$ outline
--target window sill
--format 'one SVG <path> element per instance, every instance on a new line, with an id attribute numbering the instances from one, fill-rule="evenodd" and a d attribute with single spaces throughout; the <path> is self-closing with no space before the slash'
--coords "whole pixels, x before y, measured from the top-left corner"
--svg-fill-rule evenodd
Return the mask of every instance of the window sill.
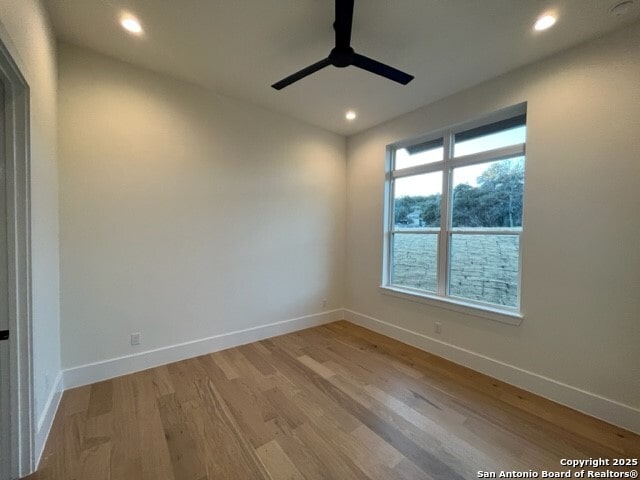
<path id="1" fill-rule="evenodd" d="M 524 318 L 523 313 L 488 306 L 480 305 L 456 299 L 439 297 L 424 293 L 392 286 L 379 286 L 381 293 L 403 299 L 458 312 L 467 315 L 489 319 L 516 326 L 520 325 Z"/>

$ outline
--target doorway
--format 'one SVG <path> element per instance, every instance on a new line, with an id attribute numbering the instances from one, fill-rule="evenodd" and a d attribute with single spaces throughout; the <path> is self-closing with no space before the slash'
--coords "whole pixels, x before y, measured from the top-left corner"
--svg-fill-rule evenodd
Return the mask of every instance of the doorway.
<path id="1" fill-rule="evenodd" d="M 5 107 L 4 84 L 0 82 L 0 151 L 3 152 L 0 161 L 0 479 L 9 478 L 11 462 L 10 413 L 10 367 L 9 363 L 10 355 L 9 340 L 8 269 L 7 226 L 7 216 L 6 167 L 4 141 L 4 121 Z"/>
<path id="2" fill-rule="evenodd" d="M 34 434 L 32 373 L 30 276 L 29 155 L 29 87 L 5 45 L 0 40 L 0 480 L 18 478 L 31 472 L 34 468 L 33 445 Z"/>

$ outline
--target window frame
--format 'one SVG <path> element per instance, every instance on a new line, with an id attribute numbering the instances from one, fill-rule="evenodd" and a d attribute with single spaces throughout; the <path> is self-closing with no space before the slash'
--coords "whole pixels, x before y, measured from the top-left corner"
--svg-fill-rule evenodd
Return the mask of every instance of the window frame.
<path id="1" fill-rule="evenodd" d="M 514 325 L 519 325 L 524 317 L 521 304 L 522 276 L 522 242 L 523 226 L 518 230 L 508 229 L 472 229 L 461 227 L 452 228 L 452 215 L 453 173 L 454 169 L 467 166 L 519 157 L 524 157 L 525 172 L 526 176 L 526 137 L 524 143 L 517 144 L 458 157 L 454 156 L 455 135 L 459 133 L 521 115 L 526 115 L 526 102 L 477 119 L 434 131 L 428 134 L 386 145 L 386 169 L 384 195 L 384 219 L 382 293 L 463 313 L 495 320 Z M 519 240 L 518 254 L 517 301 L 515 307 L 499 305 L 450 295 L 449 290 L 452 234 L 473 234 L 516 235 Z M 396 179 L 415 175 L 442 171 L 441 213 L 439 227 L 422 228 L 418 230 L 394 228 L 394 188 Z M 393 236 L 399 234 L 436 234 L 438 243 L 437 250 L 437 263 L 436 292 L 432 293 L 425 290 L 393 284 Z M 395 152 L 400 149 L 438 140 L 443 140 L 443 160 L 400 169 L 394 169 Z M 524 227 L 524 211 L 522 224 Z"/>

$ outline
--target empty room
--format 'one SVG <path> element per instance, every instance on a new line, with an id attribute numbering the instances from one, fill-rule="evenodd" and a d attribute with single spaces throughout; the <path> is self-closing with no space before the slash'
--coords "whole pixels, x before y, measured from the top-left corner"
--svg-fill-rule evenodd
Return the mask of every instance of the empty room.
<path id="1" fill-rule="evenodd" d="M 0 0 L 0 480 L 412 479 L 463 480 L 482 478 L 637 478 L 640 458 L 640 0 Z"/>

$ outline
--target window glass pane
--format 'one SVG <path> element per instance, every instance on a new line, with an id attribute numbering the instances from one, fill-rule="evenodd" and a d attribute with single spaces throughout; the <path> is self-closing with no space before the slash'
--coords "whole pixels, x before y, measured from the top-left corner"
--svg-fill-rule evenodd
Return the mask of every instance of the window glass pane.
<path id="1" fill-rule="evenodd" d="M 524 185 L 524 157 L 485 163 L 453 169 L 452 227 L 457 228 L 464 227 L 471 228 L 475 227 L 484 228 L 522 228 L 523 191 Z"/>
<path id="2" fill-rule="evenodd" d="M 393 253 L 391 277 L 391 283 L 395 285 L 409 287 L 435 293 L 437 288 L 437 268 L 438 234 L 405 234 L 399 233 L 393 235 Z"/>
<path id="3" fill-rule="evenodd" d="M 442 184 L 442 171 L 399 178 L 394 180 L 394 229 L 414 229 L 440 226 L 440 208 Z"/>
<path id="4" fill-rule="evenodd" d="M 517 307 L 518 299 L 519 241 L 519 235 L 477 235 L 451 234 L 451 252 L 449 294 L 453 296 L 493 304 L 513 307 Z"/>
<path id="5" fill-rule="evenodd" d="M 496 132 L 490 132 L 486 134 L 467 139 L 465 136 L 463 140 L 459 140 L 461 134 L 456 134 L 454 148 L 454 157 L 459 157 L 473 154 L 517 144 L 525 143 L 526 137 L 526 126 L 523 125 Z"/>
<path id="6" fill-rule="evenodd" d="M 395 169 L 401 169 L 435 162 L 443 160 L 443 155 L 444 151 L 443 146 L 443 139 L 441 138 L 436 140 L 421 143 L 405 148 L 397 149 L 395 152 Z"/>

